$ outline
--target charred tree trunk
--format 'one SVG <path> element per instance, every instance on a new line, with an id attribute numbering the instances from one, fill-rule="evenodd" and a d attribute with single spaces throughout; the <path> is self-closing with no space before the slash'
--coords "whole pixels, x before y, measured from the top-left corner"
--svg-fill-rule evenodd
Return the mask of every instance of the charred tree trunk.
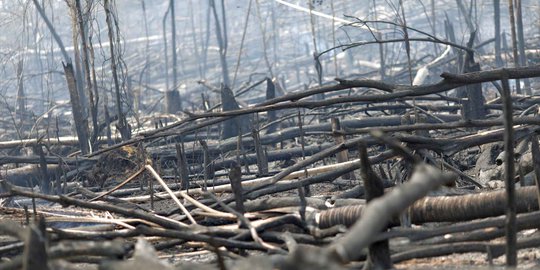
<path id="1" fill-rule="evenodd" d="M 178 80 L 177 69 L 178 65 L 177 60 L 176 35 L 176 25 L 175 18 L 176 20 L 175 11 L 175 0 L 170 0 L 169 5 L 171 20 L 171 29 L 172 37 L 171 44 L 172 60 L 173 82 L 172 87 L 167 89 L 165 94 L 166 112 L 173 114 L 178 112 L 182 110 L 180 95 L 178 91 Z"/>
<path id="2" fill-rule="evenodd" d="M 495 58 L 496 66 L 498 67 L 502 67 L 503 65 L 503 61 L 501 55 L 501 42 L 500 11 L 500 0 L 493 0 L 494 12 L 494 28 L 495 36 L 494 34 L 495 41 L 494 39 L 495 45 Z"/>
<path id="3" fill-rule="evenodd" d="M 234 117 L 223 122 L 221 138 L 226 139 L 240 135 L 244 132 L 249 132 L 251 124 L 250 119 L 248 115 L 243 115 Z M 221 97 L 222 107 L 223 111 L 228 111 L 241 109 L 238 104 L 231 89 L 226 86 L 223 86 L 221 92 Z"/>
<path id="4" fill-rule="evenodd" d="M 271 78 L 267 78 L 266 81 L 267 85 L 266 92 L 266 100 L 270 100 L 276 97 L 276 88 L 274 83 Z M 274 111 L 268 111 L 267 114 L 267 122 L 270 123 L 274 122 L 277 118 L 276 117 L 276 112 Z M 277 123 L 273 123 L 268 127 L 266 133 L 269 134 L 275 132 L 277 129 L 278 125 Z"/>
<path id="5" fill-rule="evenodd" d="M 60 37 L 56 31 L 53 25 L 46 15 L 44 10 L 37 0 L 33 0 L 34 5 L 46 24 L 48 28 L 59 47 L 65 62 L 63 65 L 71 101 L 76 132 L 79 140 L 79 144 L 82 154 L 87 154 L 89 151 L 89 136 L 87 119 L 84 116 L 83 106 L 82 106 L 74 70 L 70 58 Z"/>
<path id="6" fill-rule="evenodd" d="M 64 71 L 69 91 L 73 114 L 76 131 L 78 138 L 79 142 L 79 146 L 83 155 L 88 154 L 89 152 L 89 135 L 87 119 L 84 116 L 82 106 L 80 103 L 79 93 L 77 90 L 77 85 L 73 68 L 72 63 L 68 63 L 64 65 Z"/>
<path id="7" fill-rule="evenodd" d="M 97 98 L 94 97 L 94 92 L 93 83 L 91 75 L 90 66 L 90 58 L 88 40 L 85 24 L 86 21 L 82 11 L 80 0 L 75 0 L 75 8 L 77 13 L 78 25 L 79 32 L 82 45 L 83 55 L 83 61 L 85 78 L 86 86 L 86 91 L 88 95 L 89 101 L 89 107 L 92 120 L 92 124 L 93 130 L 91 138 L 91 144 L 94 146 L 91 148 L 96 148 L 97 145 L 93 145 L 97 142 L 98 133 L 99 131 L 98 116 L 98 110 L 97 106 L 98 102 Z"/>
<path id="8" fill-rule="evenodd" d="M 506 195 L 504 190 L 485 192 L 458 196 L 448 196 L 426 197 L 419 200 L 412 205 L 407 211 L 411 213 L 411 222 L 414 224 L 420 224 L 434 222 L 459 222 L 496 216 L 500 216 L 505 214 Z M 347 226 L 351 226 L 360 218 L 362 218 L 362 212 L 365 206 L 363 205 L 352 205 L 321 211 L 319 226 L 321 228 L 328 228 L 340 224 Z M 517 201 L 516 208 L 517 213 L 523 213 L 538 210 L 537 193 L 537 189 L 535 186 L 516 188 L 516 197 L 521 198 Z M 396 215 L 391 222 L 391 226 L 399 226 L 399 220 Z"/>
<path id="9" fill-rule="evenodd" d="M 510 21 L 511 32 L 512 46 L 514 65 L 514 67 L 518 67 L 520 66 L 519 61 L 518 46 L 517 41 L 516 26 L 515 17 L 514 5 L 513 0 L 508 0 L 509 15 Z M 516 93 L 518 94 L 522 94 L 520 83 L 520 79 L 515 79 L 516 85 Z"/>
<path id="10" fill-rule="evenodd" d="M 215 3 L 215 0 L 210 0 L 210 6 L 212 10 L 215 22 L 217 40 L 219 45 L 220 61 L 222 69 L 223 83 L 226 87 L 230 87 L 230 82 L 228 69 L 227 58 L 226 60 L 228 46 L 227 33 L 226 17 L 224 4 L 225 4 L 223 0 L 221 1 L 222 9 L 222 20 L 221 24 L 220 21 Z"/>
<path id="11" fill-rule="evenodd" d="M 122 109 L 122 100 L 120 90 L 120 85 L 117 72 L 117 55 L 115 52 L 114 28 L 113 23 L 113 18 L 111 8 L 112 6 L 110 0 L 104 0 L 104 6 L 106 17 L 106 21 L 108 29 L 108 36 L 110 44 L 109 46 L 110 50 L 111 62 L 111 66 L 113 79 L 116 98 L 116 103 L 118 118 L 118 129 L 120 133 L 123 140 L 128 140 L 131 136 L 131 132 Z"/>
<path id="12" fill-rule="evenodd" d="M 458 97 L 462 98 L 462 115 L 465 120 L 480 119 L 484 119 L 486 115 L 485 100 L 482 91 L 482 84 L 474 84 L 472 85 L 468 85 L 458 90 Z M 474 62 L 474 52 L 471 50 L 465 54 L 465 58 L 463 61 L 462 73 L 467 73 L 480 71 L 480 64 Z M 474 41 L 475 40 L 476 32 L 472 32 L 469 39 L 467 46 L 472 49 Z"/>
<path id="13" fill-rule="evenodd" d="M 24 64 L 23 60 L 19 60 L 17 66 L 16 74 L 17 78 L 17 94 L 16 99 L 17 99 L 15 112 L 21 126 L 19 127 L 22 127 L 23 121 L 25 117 L 26 113 L 26 99 L 24 89 L 23 68 Z"/>
<path id="14" fill-rule="evenodd" d="M 66 1 L 67 5 L 68 5 L 71 17 L 72 36 L 73 46 L 74 62 L 73 60 L 75 79 L 76 77 L 77 90 L 79 93 L 80 103 L 83 109 L 84 118 L 88 117 L 87 113 L 87 109 L 88 101 L 86 97 L 84 84 L 85 80 L 82 69 L 81 64 L 81 58 L 79 42 L 79 33 L 83 29 L 79 29 L 78 18 L 78 14 L 75 1 Z"/>
<path id="15" fill-rule="evenodd" d="M 522 10 L 522 0 L 515 0 L 516 22 L 518 45 L 520 66 L 524 67 L 529 65 L 527 65 L 525 50 L 525 42 L 523 25 Z M 532 94 L 530 80 L 527 78 L 524 79 L 525 94 L 530 95 Z"/>
<path id="16" fill-rule="evenodd" d="M 360 153 L 360 158 L 362 166 L 361 175 L 365 189 L 366 199 L 368 203 L 374 199 L 384 195 L 384 187 L 380 178 L 372 170 L 366 148 L 364 145 L 360 145 L 359 149 Z M 383 240 L 381 241 L 375 242 L 369 245 L 368 250 L 368 255 L 364 269 L 392 269 L 393 267 L 390 255 L 389 244 L 388 240 Z M 386 232 L 386 228 L 382 230 Z"/>

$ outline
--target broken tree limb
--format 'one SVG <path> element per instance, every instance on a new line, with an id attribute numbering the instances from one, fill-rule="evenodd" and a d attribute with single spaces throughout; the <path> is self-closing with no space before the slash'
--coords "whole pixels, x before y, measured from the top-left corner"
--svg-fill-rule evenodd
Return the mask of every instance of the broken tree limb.
<path id="1" fill-rule="evenodd" d="M 14 186 L 2 180 L 0 183 L 10 196 L 22 196 L 30 198 L 37 198 L 52 202 L 58 203 L 65 206 L 68 205 L 74 205 L 85 208 L 112 212 L 127 216 L 138 218 L 157 224 L 166 228 L 181 230 L 187 228 L 186 224 L 153 214 L 141 212 L 141 211 L 130 209 L 126 209 L 118 206 L 101 204 L 84 201 L 66 196 L 48 195 L 26 191 L 20 188 Z"/>
<path id="2" fill-rule="evenodd" d="M 50 164 L 58 164 L 60 163 L 68 165 L 75 165 L 87 162 L 91 164 L 96 162 L 98 160 L 94 158 L 79 157 L 75 158 L 66 158 L 54 156 L 44 156 L 45 163 Z M 15 164 L 19 163 L 30 164 L 39 164 L 41 161 L 39 156 L 0 156 L 0 165 L 8 164 L 12 163 Z"/>

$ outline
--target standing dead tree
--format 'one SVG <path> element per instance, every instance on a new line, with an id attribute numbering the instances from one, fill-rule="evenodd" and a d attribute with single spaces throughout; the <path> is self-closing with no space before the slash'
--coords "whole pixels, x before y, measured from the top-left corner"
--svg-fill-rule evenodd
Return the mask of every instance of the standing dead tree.
<path id="1" fill-rule="evenodd" d="M 90 67 L 91 57 L 89 45 L 89 40 L 87 31 L 88 27 L 88 12 L 83 13 L 81 2 L 80 0 L 75 0 L 76 19 L 78 24 L 77 28 L 79 33 L 83 52 L 83 62 L 86 86 L 85 89 L 88 95 L 90 113 L 92 121 L 92 126 L 93 130 L 90 143 L 91 141 L 92 148 L 96 149 L 97 138 L 99 133 L 98 114 L 99 94 L 97 90 L 94 86 L 96 83 L 93 79 Z M 90 10 L 89 6 L 86 10 Z"/>
<path id="2" fill-rule="evenodd" d="M 175 113 L 182 110 L 181 100 L 180 95 L 178 91 L 178 77 L 177 70 L 178 66 L 177 59 L 176 25 L 175 4 L 175 0 L 169 0 L 169 11 L 171 19 L 171 34 L 172 32 L 171 43 L 172 60 L 173 80 L 173 84 L 170 89 L 166 89 L 165 94 L 165 103 L 167 113 Z"/>
<path id="3" fill-rule="evenodd" d="M 225 4 L 224 0 L 221 1 L 221 21 L 217 11 L 215 0 L 209 0 L 210 5 L 214 18 L 216 31 L 216 35 L 219 47 L 220 59 L 221 66 L 222 70 L 223 83 L 226 87 L 230 87 L 230 81 L 229 76 L 227 58 L 226 60 L 227 54 L 228 44 L 227 29 L 227 25 L 225 9 Z"/>
<path id="4" fill-rule="evenodd" d="M 115 28 L 113 22 L 112 3 L 108 0 L 104 0 L 104 7 L 106 16 L 106 20 L 108 31 L 109 44 L 111 60 L 111 67 L 115 93 L 118 118 L 118 125 L 117 127 L 120 133 L 123 140 L 128 140 L 131 136 L 131 131 L 126 119 L 126 116 L 122 109 L 122 102 L 120 85 L 118 76 L 117 65 L 117 54 L 115 51 L 115 44 L 117 44 L 114 37 L 115 33 Z M 116 20 L 114 23 L 116 24 Z"/>
<path id="5" fill-rule="evenodd" d="M 63 66 L 69 91 L 76 131 L 79 141 L 79 146 L 83 154 L 88 154 L 90 149 L 89 144 L 89 139 L 88 122 L 86 117 L 84 117 L 84 108 L 81 102 L 81 99 L 79 95 L 80 92 L 77 87 L 76 77 L 71 60 L 60 37 L 56 31 L 54 26 L 48 18 L 43 8 L 37 0 L 33 0 L 34 5 L 44 21 L 60 49 L 65 62 Z"/>
<path id="6" fill-rule="evenodd" d="M 514 67 L 520 67 L 518 48 L 515 17 L 514 4 L 514 0 L 508 0 L 508 5 L 510 24 L 511 31 L 512 47 L 513 57 L 514 63 Z M 520 84 L 520 80 L 516 80 L 516 93 L 518 94 L 522 94 L 521 86 Z"/>

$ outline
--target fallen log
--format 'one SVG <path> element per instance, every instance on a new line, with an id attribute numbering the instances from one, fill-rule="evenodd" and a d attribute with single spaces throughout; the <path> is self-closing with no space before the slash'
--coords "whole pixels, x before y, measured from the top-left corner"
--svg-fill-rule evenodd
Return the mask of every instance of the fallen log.
<path id="1" fill-rule="evenodd" d="M 435 257 L 459 253 L 482 252 L 488 252 L 488 256 L 491 258 L 495 258 L 501 256 L 505 253 L 506 243 L 473 242 L 462 242 L 456 243 L 434 245 L 429 245 L 431 246 L 411 250 L 395 254 L 391 256 L 393 264 L 410 259 Z M 516 245 L 517 249 L 531 248 L 540 246 L 540 236 L 527 239 L 519 240 Z"/>
<path id="2" fill-rule="evenodd" d="M 440 186 L 455 180 L 455 174 L 444 173 L 434 167 L 426 165 L 417 165 L 409 181 L 385 195 L 370 202 L 365 208 L 364 214 L 365 218 L 358 219 L 345 235 L 332 243 L 326 250 L 328 257 L 336 259 L 344 263 L 357 259 L 358 251 L 368 246 L 383 229 L 388 226 L 394 216 L 407 209 L 407 207 L 425 195 L 430 191 Z M 322 215 L 316 215 L 319 219 L 323 219 Z"/>
<path id="3" fill-rule="evenodd" d="M 80 157 L 74 158 L 67 158 L 52 156 L 44 156 L 46 164 L 58 164 L 60 163 L 68 165 L 76 165 L 81 163 L 88 162 L 92 163 L 97 161 L 97 159 L 93 158 Z M 0 165 L 9 164 L 17 164 L 21 163 L 28 164 L 40 164 L 40 156 L 0 156 Z"/>
<path id="4" fill-rule="evenodd" d="M 33 187 L 40 184 L 40 179 L 42 178 L 41 171 L 38 165 L 28 165 L 21 167 L 7 170 L 3 171 L 0 171 L 0 180 L 4 179 L 10 183 L 17 186 L 28 187 Z M 48 173 L 48 180 L 55 180 L 55 174 L 60 173 L 62 169 L 57 165 L 51 164 L 47 166 L 47 170 L 52 173 Z"/>
<path id="5" fill-rule="evenodd" d="M 425 197 L 415 202 L 407 211 L 409 211 L 412 223 L 417 224 L 432 222 L 457 222 L 503 215 L 505 210 L 504 205 L 506 200 L 504 190 L 497 191 L 486 192 L 457 196 Z M 361 205 L 354 205 L 321 211 L 319 215 L 318 227 L 322 229 L 331 227 L 337 225 L 343 225 L 350 226 L 362 217 L 365 206 Z M 516 209 L 518 213 L 528 212 L 538 210 L 538 204 L 536 194 L 536 186 L 516 188 L 516 197 L 520 198 L 516 203 Z M 399 225 L 398 217 L 394 217 L 390 224 L 394 225 Z"/>

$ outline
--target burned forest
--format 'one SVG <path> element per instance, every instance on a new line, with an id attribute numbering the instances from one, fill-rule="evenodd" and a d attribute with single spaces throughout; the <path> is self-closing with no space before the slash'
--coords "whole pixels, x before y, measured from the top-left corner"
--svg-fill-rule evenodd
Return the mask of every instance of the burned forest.
<path id="1" fill-rule="evenodd" d="M 387 269 L 534 269 L 540 267 L 540 1 L 531 0 L 137 0 L 0 0 L 0 269 Z"/>

